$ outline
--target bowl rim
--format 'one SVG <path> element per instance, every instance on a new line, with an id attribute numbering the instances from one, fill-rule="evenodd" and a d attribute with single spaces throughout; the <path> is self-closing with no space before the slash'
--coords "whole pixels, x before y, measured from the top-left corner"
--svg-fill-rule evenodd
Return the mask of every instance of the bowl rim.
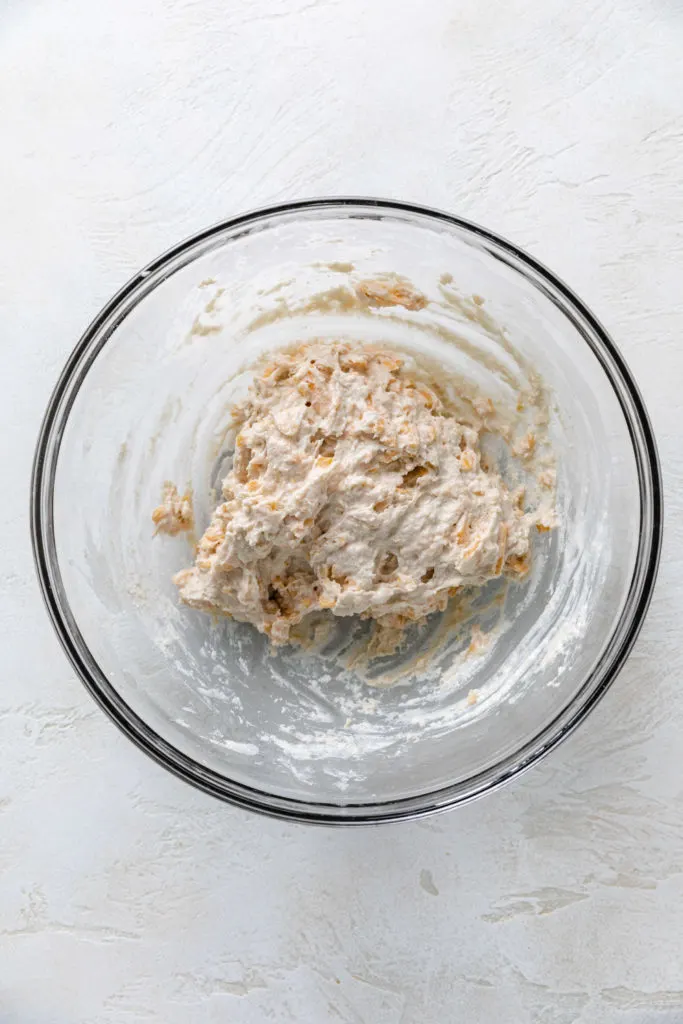
<path id="1" fill-rule="evenodd" d="M 651 599 L 660 557 L 663 529 L 662 475 L 655 438 L 642 397 L 622 354 L 597 318 L 564 282 L 532 256 L 499 235 L 461 217 L 423 205 L 378 198 L 345 196 L 306 199 L 262 207 L 217 223 L 186 238 L 143 267 L 100 310 L 77 342 L 52 392 L 40 428 L 33 460 L 30 497 L 30 529 L 34 561 L 44 603 L 63 649 L 84 686 L 124 734 L 162 766 L 199 789 L 236 806 L 292 821 L 332 825 L 364 825 L 418 818 L 464 804 L 522 774 L 571 734 L 603 697 L 621 669 L 640 631 Z M 134 304 L 163 280 L 170 265 L 206 243 L 224 233 L 253 228 L 258 222 L 317 211 L 345 214 L 357 207 L 360 216 L 407 215 L 455 229 L 495 248 L 495 255 L 526 276 L 570 318 L 598 359 L 618 399 L 629 433 L 638 470 L 640 505 L 640 523 L 638 545 L 629 595 L 601 656 L 572 699 L 545 727 L 519 750 L 473 776 L 426 794 L 372 803 L 329 803 L 288 798 L 234 781 L 192 759 L 165 740 L 127 705 L 90 653 L 71 612 L 62 584 L 55 544 L 53 504 L 55 478 L 62 437 L 76 395 L 99 351 Z"/>

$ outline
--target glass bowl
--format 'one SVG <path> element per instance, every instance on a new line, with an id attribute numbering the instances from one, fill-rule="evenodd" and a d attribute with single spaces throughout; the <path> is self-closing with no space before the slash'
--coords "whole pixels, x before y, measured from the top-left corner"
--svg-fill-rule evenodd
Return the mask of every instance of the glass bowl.
<path id="1" fill-rule="evenodd" d="M 65 651 L 87 688 L 119 727 L 147 753 L 187 782 L 236 805 L 299 821 L 357 824 L 412 818 L 463 803 L 520 774 L 572 731 L 603 695 L 623 664 L 643 621 L 654 585 L 662 531 L 661 483 L 655 441 L 641 397 L 616 346 L 584 304 L 555 276 L 511 244 L 478 226 L 434 210 L 379 199 L 331 199 L 282 205 L 229 220 L 186 240 L 144 268 L 107 304 L 76 345 L 49 402 L 37 445 L 32 484 L 32 539 L 44 599 Z M 192 562 L 186 538 L 154 537 L 150 516 L 166 479 L 193 490 L 197 526 L 206 527 L 211 511 L 210 495 L 230 454 L 225 441 L 231 400 L 244 384 L 244 368 L 264 350 L 305 337 L 378 339 L 429 351 L 451 369 L 468 374 L 471 345 L 493 350 L 502 339 L 544 379 L 552 395 L 549 431 L 558 456 L 558 528 L 541 538 L 530 581 L 495 594 L 496 622 L 483 649 L 473 654 L 472 633 L 462 629 L 435 668 L 419 658 L 422 640 L 406 655 L 419 670 L 390 688 L 370 684 L 330 654 L 287 647 L 273 652 L 266 639 L 248 625 L 219 621 L 180 605 L 170 576 Z M 431 300 L 425 310 L 346 308 L 344 297 L 352 280 L 389 272 L 405 276 Z M 483 300 L 488 320 L 476 321 L 466 296 Z M 464 299 L 461 306 L 442 302 L 448 291 Z M 446 343 L 448 334 L 466 340 L 460 347 Z"/>

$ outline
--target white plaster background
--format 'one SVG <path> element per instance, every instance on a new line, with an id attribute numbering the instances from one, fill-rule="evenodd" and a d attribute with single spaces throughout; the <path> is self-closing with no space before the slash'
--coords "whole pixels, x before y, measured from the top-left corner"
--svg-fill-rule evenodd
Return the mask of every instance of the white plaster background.
<path id="1" fill-rule="evenodd" d="M 168 0 L 6 0 L 0 8 L 0 333 L 3 361 L 0 424 L 2 467 L 0 590 L 0 1021 L 4 1024 L 258 1024 L 262 1021 L 365 1024 L 668 1024 L 683 1021 L 683 482 L 683 61 L 683 7 L 675 0 Z M 187 788 L 142 756 L 98 711 L 72 673 L 51 632 L 33 577 L 26 518 L 30 461 L 41 414 L 60 367 L 82 329 L 104 301 L 138 267 L 196 228 L 263 203 L 325 193 L 378 194 L 437 205 L 496 229 L 552 266 L 591 304 L 623 348 L 649 405 L 661 447 L 668 500 L 664 557 L 651 613 L 630 662 L 600 707 L 571 740 L 517 784 L 462 810 L 420 823 L 347 832 L 290 826 L 235 811 Z"/>

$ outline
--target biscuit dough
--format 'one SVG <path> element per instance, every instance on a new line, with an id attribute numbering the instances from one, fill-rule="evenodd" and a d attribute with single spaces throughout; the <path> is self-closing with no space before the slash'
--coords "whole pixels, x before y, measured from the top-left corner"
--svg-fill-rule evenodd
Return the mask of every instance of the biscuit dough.
<path id="1" fill-rule="evenodd" d="M 289 642 L 291 628 L 317 609 L 329 609 L 334 615 L 370 618 L 394 633 L 444 607 L 460 587 L 483 584 L 502 575 L 519 578 L 529 570 L 531 530 L 548 528 L 539 511 L 525 511 L 523 489 L 511 490 L 483 454 L 477 429 L 459 421 L 443 387 L 408 355 L 391 349 L 350 342 L 312 342 L 279 353 L 257 371 L 246 400 L 234 409 L 235 450 L 232 468 L 223 482 L 222 499 L 198 545 L 195 564 L 174 576 L 182 600 L 195 608 L 249 622 L 279 645 Z"/>

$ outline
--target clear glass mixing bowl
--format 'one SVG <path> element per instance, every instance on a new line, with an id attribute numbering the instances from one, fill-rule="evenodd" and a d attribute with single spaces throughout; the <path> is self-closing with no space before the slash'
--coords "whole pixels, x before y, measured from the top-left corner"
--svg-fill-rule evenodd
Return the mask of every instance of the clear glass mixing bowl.
<path id="1" fill-rule="evenodd" d="M 570 290 L 536 261 L 488 231 L 440 212 L 387 201 L 339 199 L 304 202 L 258 211 L 211 228 L 177 246 L 137 274 L 105 307 L 81 338 L 62 374 L 46 412 L 34 460 L 32 531 L 37 569 L 50 616 L 71 662 L 94 697 L 125 733 L 160 763 L 203 790 L 239 805 L 301 821 L 354 824 L 415 817 L 469 800 L 520 773 L 564 738 L 596 704 L 622 666 L 642 623 L 654 584 L 661 538 L 661 483 L 655 444 L 643 403 L 623 359 L 603 328 Z M 496 347 L 474 324 L 438 303 L 451 276 L 460 294 L 483 296 L 486 310 L 553 391 L 550 433 L 557 451 L 559 528 L 542 539 L 531 580 L 502 594 L 490 644 L 474 657 L 468 655 L 469 634 L 449 648 L 448 663 L 388 689 L 369 685 L 328 656 L 286 647 L 273 655 L 265 638 L 244 624 L 221 622 L 179 605 L 170 575 L 192 561 L 186 539 L 154 537 L 150 516 L 165 480 L 192 486 L 199 529 L 209 522 L 211 488 L 220 476 L 231 396 L 244 384 L 239 370 L 271 346 L 310 336 L 374 338 L 424 348 L 459 372 L 474 372 L 463 349 L 433 340 L 423 323 Z M 354 314 L 340 299 L 352 268 L 365 277 L 392 271 L 411 279 L 434 303 L 420 313 L 380 308 Z M 324 292 L 326 301 L 307 306 L 308 297 Z"/>

